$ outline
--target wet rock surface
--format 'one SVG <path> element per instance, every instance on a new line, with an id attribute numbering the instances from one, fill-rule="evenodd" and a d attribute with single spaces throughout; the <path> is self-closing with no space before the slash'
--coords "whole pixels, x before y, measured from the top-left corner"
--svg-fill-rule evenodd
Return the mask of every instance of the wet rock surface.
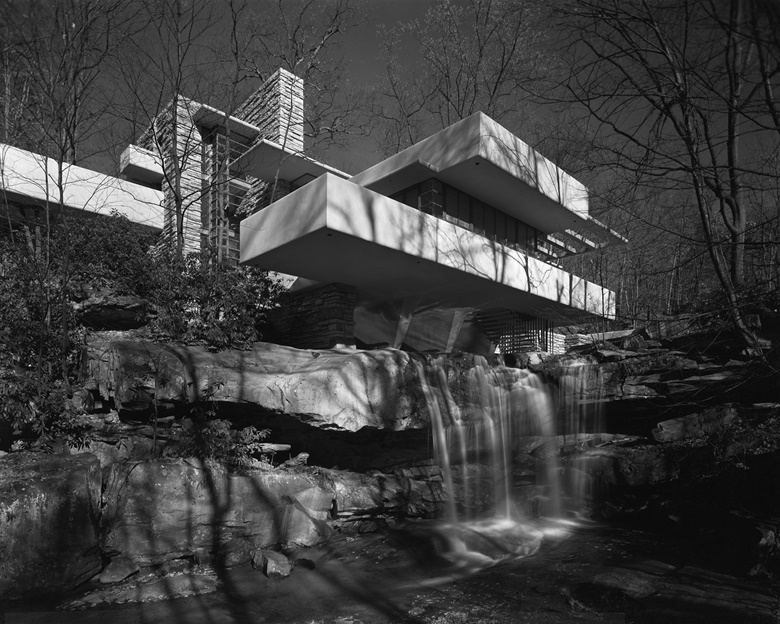
<path id="1" fill-rule="evenodd" d="M 98 523 L 100 496 L 100 466 L 94 456 L 47 455 L 40 453 L 11 453 L 0 457 L 0 597 L 7 599 L 29 594 L 31 588 L 45 587 L 51 592 L 62 591 L 76 586 L 101 570 L 102 564 L 98 541 Z"/>
<path id="2" fill-rule="evenodd" d="M 187 572 L 167 574 L 162 577 L 153 573 L 146 573 L 124 583 L 108 588 L 91 590 L 79 596 L 60 603 L 56 607 L 58 611 L 84 610 L 95 607 L 131 603 L 144 603 L 184 598 L 190 596 L 198 596 L 216 591 L 218 584 L 217 576 L 212 568 L 200 566 Z M 60 620 L 67 616 L 59 615 Z"/>
<path id="3" fill-rule="evenodd" d="M 279 369 L 278 352 L 261 346 L 252 352 L 212 354 L 195 348 L 158 347 L 150 359 L 149 344 L 136 341 L 129 348 L 113 346 L 96 356 L 92 388 L 100 391 L 103 404 L 117 401 L 119 414 L 96 404 L 93 448 L 103 470 L 102 496 L 98 481 L 98 509 L 89 519 L 100 531 L 92 568 L 68 578 L 92 576 L 109 557 L 155 566 L 120 582 L 121 573 L 111 574 L 112 587 L 92 588 L 78 605 L 99 610 L 115 603 L 157 604 L 140 619 L 194 621 L 178 612 L 217 621 L 322 622 L 562 622 L 571 620 L 637 622 L 773 622 L 769 582 L 780 574 L 780 514 L 775 476 L 780 462 L 780 407 L 771 391 L 756 387 L 756 369 L 740 362 L 687 353 L 663 351 L 646 341 L 636 345 L 642 352 L 606 347 L 580 357 L 576 375 L 554 371 L 551 360 L 532 363 L 541 374 L 566 389 L 584 388 L 584 433 L 560 423 L 557 436 L 526 436 L 515 449 L 512 486 L 530 515 L 544 513 L 551 487 L 535 478 L 540 467 L 555 459 L 563 479 L 588 481 L 587 513 L 611 524 L 576 529 L 565 538 L 544 539 L 533 533 L 485 538 L 460 529 L 438 539 L 434 548 L 420 530 L 400 530 L 402 520 L 440 516 L 446 505 L 442 471 L 432 463 L 425 400 L 419 389 L 419 370 L 407 354 L 342 350 L 291 353 L 288 367 Z M 182 431 L 187 409 L 208 396 L 209 415 L 273 429 L 268 453 L 277 469 L 258 461 L 237 472 L 191 460 L 160 459 Z M 451 412 L 467 421 L 481 409 L 474 355 L 436 359 L 447 385 L 439 389 Z M 250 568 L 267 569 L 261 553 L 271 547 L 302 563 L 289 569 L 292 589 L 269 591 L 280 603 L 259 603 L 253 591 L 270 580 Z M 479 454 L 464 453 L 452 474 L 471 478 L 470 493 L 454 491 L 456 503 L 484 490 L 479 509 L 493 505 L 489 464 Z M 501 368 L 489 383 L 508 383 L 527 372 Z M 388 414 L 383 402 L 399 400 L 398 414 Z M 304 413 L 320 401 L 322 414 Z M 317 599 L 299 605 L 307 591 Z M 94 464 L 95 460 L 85 453 L 78 461 Z M 345 395 L 344 414 L 334 411 Z M 201 595 L 195 606 L 185 595 Z"/>
<path id="4" fill-rule="evenodd" d="M 111 560 L 99 575 L 99 582 L 106 584 L 119 582 L 140 571 L 139 566 L 130 558 L 126 556 L 117 556 Z"/>
<path id="5" fill-rule="evenodd" d="M 32 612 L 19 605 L 5 613 L 6 622 L 80 622 L 88 615 L 99 617 L 109 607 L 114 624 L 142 621 L 197 622 L 272 622 L 278 624 L 345 624 L 349 623 L 482 624 L 608 622 L 696 624 L 700 623 L 773 624 L 777 616 L 777 594 L 774 586 L 701 567 L 677 539 L 638 530 L 590 523 L 570 526 L 564 534 L 545 538 L 535 555 L 506 559 L 470 575 L 442 564 L 421 547 L 416 527 L 360 538 L 336 537 L 324 548 L 308 549 L 287 580 L 269 579 L 248 564 L 227 570 L 207 567 L 162 578 L 149 573 L 112 588 L 88 591 Z M 63 609 L 80 609 L 75 614 Z"/>

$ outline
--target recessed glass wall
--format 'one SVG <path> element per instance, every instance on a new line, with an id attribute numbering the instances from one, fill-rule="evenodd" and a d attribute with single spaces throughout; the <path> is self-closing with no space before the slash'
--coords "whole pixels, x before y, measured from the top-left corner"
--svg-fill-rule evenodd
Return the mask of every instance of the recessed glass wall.
<path id="1" fill-rule="evenodd" d="M 507 247 L 527 252 L 547 260 L 556 260 L 557 258 L 541 247 L 546 239 L 545 235 L 531 226 L 496 209 L 492 206 L 473 197 L 468 194 L 438 180 L 432 178 L 390 196 L 395 200 L 485 237 Z"/>

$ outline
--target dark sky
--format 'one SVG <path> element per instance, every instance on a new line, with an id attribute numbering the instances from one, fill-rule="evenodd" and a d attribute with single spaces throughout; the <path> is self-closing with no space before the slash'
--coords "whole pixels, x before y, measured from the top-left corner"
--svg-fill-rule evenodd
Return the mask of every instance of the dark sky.
<path id="1" fill-rule="evenodd" d="M 357 82 L 372 82 L 376 81 L 381 69 L 377 59 L 379 52 L 378 46 L 377 29 L 381 24 L 390 27 L 400 22 L 404 22 L 423 17 L 427 9 L 435 4 L 433 0 L 359 0 L 358 4 L 366 10 L 366 21 L 356 29 L 345 47 L 345 59 L 349 62 L 353 80 Z"/>
<path id="2" fill-rule="evenodd" d="M 370 84 L 378 82 L 383 70 L 378 58 L 379 54 L 377 31 L 378 27 L 383 25 L 389 28 L 399 23 L 423 18 L 427 10 L 435 4 L 435 0 L 358 0 L 358 4 L 366 13 L 366 21 L 354 30 L 343 49 L 345 60 L 348 64 L 350 79 L 354 84 Z M 339 149 L 332 152 L 333 166 L 341 166 L 353 173 L 382 159 L 375 142 L 368 140 L 358 141 L 351 145 L 348 154 Z M 457 4 L 466 0 L 456 0 Z"/>

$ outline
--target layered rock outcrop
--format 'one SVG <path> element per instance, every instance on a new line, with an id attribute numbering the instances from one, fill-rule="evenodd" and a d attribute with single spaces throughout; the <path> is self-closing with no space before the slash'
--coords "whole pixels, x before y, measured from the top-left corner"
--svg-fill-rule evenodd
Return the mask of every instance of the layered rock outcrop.
<path id="1" fill-rule="evenodd" d="M 171 560 L 210 561 L 225 567 L 249 562 L 253 554 L 270 547 L 290 549 L 315 545 L 325 540 L 334 531 L 362 533 L 405 518 L 432 518 L 440 515 L 445 499 L 441 474 L 437 467 L 427 466 L 388 473 L 373 472 L 366 474 L 301 466 L 286 470 L 269 467 L 235 473 L 218 464 L 191 459 L 121 461 L 105 466 L 102 487 L 99 461 L 92 454 L 64 455 L 13 453 L 0 458 L 0 601 L 71 589 L 100 572 L 107 557 L 134 565 L 160 565 Z M 110 566 L 103 572 L 110 578 Z"/>
<path id="2" fill-rule="evenodd" d="M 104 399 L 112 399 L 119 408 L 151 408 L 152 404 L 191 403 L 204 400 L 256 404 L 266 409 L 292 414 L 315 426 L 334 426 L 353 432 L 366 426 L 395 430 L 428 426 L 415 366 L 409 354 L 396 350 L 359 351 L 352 349 L 304 350 L 257 342 L 251 350 L 211 352 L 204 348 L 157 344 L 144 341 L 119 340 L 92 343 L 89 352 L 90 387 L 98 391 Z"/>
<path id="3" fill-rule="evenodd" d="M 328 523 L 335 493 L 317 476 L 307 472 L 258 471 L 247 475 L 231 474 L 223 467 L 190 459 L 186 460 L 143 462 L 124 462 L 111 466 L 107 473 L 103 498 L 105 506 L 101 518 L 101 544 L 105 552 L 120 552 L 142 564 L 158 564 L 168 559 L 193 555 L 198 551 L 207 551 L 227 559 L 233 564 L 249 560 L 250 551 L 271 545 L 310 546 L 323 541 L 331 530 Z"/>

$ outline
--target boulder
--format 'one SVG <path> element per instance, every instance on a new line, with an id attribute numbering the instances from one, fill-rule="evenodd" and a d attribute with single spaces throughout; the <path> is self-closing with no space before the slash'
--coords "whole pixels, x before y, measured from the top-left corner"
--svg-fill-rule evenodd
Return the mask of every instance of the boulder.
<path id="1" fill-rule="evenodd" d="M 88 453 L 76 456 L 26 453 L 11 453 L 0 458 L 0 597 L 7 599 L 50 593 L 71 589 L 100 571 L 102 564 L 98 543 L 98 523 L 101 481 L 100 467 L 97 459 Z"/>
<path id="2" fill-rule="evenodd" d="M 706 388 L 721 390 L 725 381 L 733 384 L 753 373 L 741 364 L 730 366 L 721 366 L 692 359 L 680 352 L 664 350 L 634 352 L 630 351 L 597 349 L 590 348 L 588 353 L 574 353 L 548 357 L 542 362 L 528 367 L 567 391 L 576 390 L 583 401 L 611 401 L 625 399 L 641 399 L 661 397 L 672 398 L 683 397 Z"/>
<path id="3" fill-rule="evenodd" d="M 586 473 L 595 479 L 600 479 L 609 484 L 620 486 L 639 487 L 674 481 L 682 476 L 704 471 L 712 464 L 712 449 L 706 446 L 691 446 L 681 442 L 665 444 L 650 444 L 608 445 L 586 451 L 577 461 L 576 468 Z"/>
<path id="4" fill-rule="evenodd" d="M 251 350 L 213 353 L 202 347 L 155 344 L 138 340 L 110 340 L 105 342 L 93 342 L 89 349 L 90 387 L 97 388 L 104 399 L 113 399 L 119 408 L 151 407 L 155 401 L 165 404 L 187 403 L 205 400 L 255 404 L 271 411 L 293 414 L 313 426 L 334 426 L 355 432 L 365 426 L 394 430 L 427 427 L 427 414 L 415 364 L 408 353 L 391 349 L 363 351 L 353 349 L 305 350 L 265 343 L 256 343 Z"/>
<path id="5" fill-rule="evenodd" d="M 94 329 L 123 330 L 139 328 L 145 326 L 155 315 L 153 308 L 146 300 L 133 295 L 121 295 L 109 290 L 103 290 L 90 293 L 87 298 L 74 304 L 74 309 L 80 321 L 86 326 Z"/>
<path id="6" fill-rule="evenodd" d="M 669 442 L 708 434 L 732 422 L 737 416 L 737 409 L 731 405 L 712 407 L 702 412 L 660 422 L 652 432 L 654 438 L 659 442 Z"/>
<path id="7" fill-rule="evenodd" d="M 440 473 L 431 472 L 415 473 L 412 469 L 406 472 L 420 478 L 410 478 L 404 475 L 389 475 L 378 473 L 363 474 L 337 470 L 323 470 L 322 473 L 332 482 L 334 493 L 334 511 L 337 518 L 344 520 L 362 519 L 368 516 L 391 516 L 433 518 L 440 516 L 445 504 L 446 498 Z"/>
<path id="8" fill-rule="evenodd" d="M 252 551 L 252 566 L 256 569 L 261 571 L 269 578 L 276 579 L 285 578 L 291 575 L 293 566 L 292 562 L 283 554 L 279 552 L 267 550 Z"/>
<path id="9" fill-rule="evenodd" d="M 375 473 L 361 474 L 346 471 L 299 467 L 293 471 L 258 470 L 239 475 L 230 473 L 222 467 L 194 460 L 169 460 L 165 461 L 130 461 L 113 464 L 105 472 L 101 526 L 101 544 L 104 551 L 121 553 L 144 565 L 159 565 L 172 558 L 191 557 L 200 562 L 215 561 L 227 566 L 238 565 L 251 560 L 251 552 L 278 546 L 288 547 L 311 546 L 321 542 L 332 532 L 331 523 L 351 523 L 375 517 L 415 517 L 430 518 L 440 516 L 446 502 L 441 476 L 433 466 L 404 470 L 412 476 Z"/>
<path id="10" fill-rule="evenodd" d="M 193 556 L 206 550 L 224 564 L 233 565 L 249 560 L 250 550 L 273 545 L 310 546 L 321 542 L 330 530 L 327 524 L 334 497 L 333 491 L 313 472 L 256 472 L 245 475 L 231 474 L 222 467 L 193 460 L 139 462 L 134 461 L 115 464 L 108 469 L 103 496 L 102 545 L 105 550 L 120 552 L 143 564 L 159 564 L 174 557 Z"/>
<path id="11" fill-rule="evenodd" d="M 610 587 L 620 590 L 632 598 L 638 599 L 645 598 L 655 593 L 664 587 L 664 583 L 657 576 L 640 571 L 618 568 L 597 574 L 593 580 L 593 584 L 605 587 Z"/>

